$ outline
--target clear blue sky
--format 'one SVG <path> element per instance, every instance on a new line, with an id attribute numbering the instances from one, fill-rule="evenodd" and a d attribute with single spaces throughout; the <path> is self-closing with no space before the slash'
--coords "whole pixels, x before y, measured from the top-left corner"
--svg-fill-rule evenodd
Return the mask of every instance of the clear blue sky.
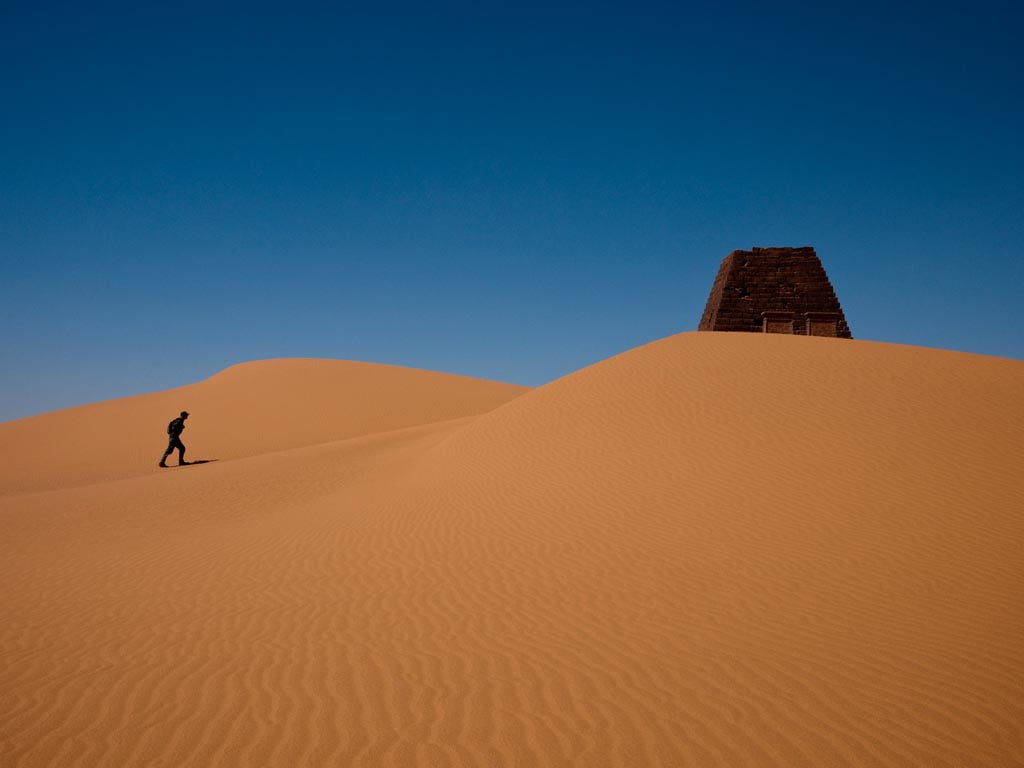
<path id="1" fill-rule="evenodd" d="M 442 3 L 56 4 L 43 1 L 2 4 L 0 29 L 0 420 L 189 383 L 240 361 L 281 356 L 327 357 L 396 364 L 536 385 L 653 339 L 696 328 L 719 263 L 731 249 L 770 245 L 814 245 L 832 280 L 855 337 L 1023 358 L 1024 208 L 1024 12 L 1020 3 Z"/>

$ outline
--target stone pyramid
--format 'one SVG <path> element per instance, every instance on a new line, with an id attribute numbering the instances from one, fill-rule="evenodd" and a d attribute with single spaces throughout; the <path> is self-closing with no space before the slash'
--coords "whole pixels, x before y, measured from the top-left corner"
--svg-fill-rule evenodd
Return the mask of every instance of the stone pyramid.
<path id="1" fill-rule="evenodd" d="M 733 251 L 722 262 L 715 279 L 698 331 L 731 331 L 781 333 L 852 338 L 851 332 L 829 279 L 813 247 L 755 247 L 748 251 Z"/>

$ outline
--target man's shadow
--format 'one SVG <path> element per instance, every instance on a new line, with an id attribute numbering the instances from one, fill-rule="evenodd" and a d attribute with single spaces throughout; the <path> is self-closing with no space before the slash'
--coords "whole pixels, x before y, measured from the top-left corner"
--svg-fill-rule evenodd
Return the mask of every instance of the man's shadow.
<path id="1" fill-rule="evenodd" d="M 188 466 L 209 463 L 219 461 L 215 458 L 213 459 L 201 459 L 184 462 L 184 466 Z"/>

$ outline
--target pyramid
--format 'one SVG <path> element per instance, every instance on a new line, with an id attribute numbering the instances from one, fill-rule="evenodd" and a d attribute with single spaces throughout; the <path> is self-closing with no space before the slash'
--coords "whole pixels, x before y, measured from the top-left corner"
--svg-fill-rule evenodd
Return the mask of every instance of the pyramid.
<path id="1" fill-rule="evenodd" d="M 776 333 L 853 338 L 832 285 L 813 247 L 754 247 L 750 251 L 734 250 L 722 261 L 699 325 L 698 331 L 731 331 Z"/>

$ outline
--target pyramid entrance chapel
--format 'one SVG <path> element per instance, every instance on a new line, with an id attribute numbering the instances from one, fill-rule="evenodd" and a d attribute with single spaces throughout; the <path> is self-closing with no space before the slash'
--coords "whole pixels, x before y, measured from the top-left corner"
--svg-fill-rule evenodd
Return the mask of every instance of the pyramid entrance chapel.
<path id="1" fill-rule="evenodd" d="M 852 335 L 836 295 L 821 262 L 812 247 L 754 247 L 750 251 L 734 250 L 722 261 L 699 325 L 698 331 L 730 331 L 776 333 L 847 338 Z"/>

